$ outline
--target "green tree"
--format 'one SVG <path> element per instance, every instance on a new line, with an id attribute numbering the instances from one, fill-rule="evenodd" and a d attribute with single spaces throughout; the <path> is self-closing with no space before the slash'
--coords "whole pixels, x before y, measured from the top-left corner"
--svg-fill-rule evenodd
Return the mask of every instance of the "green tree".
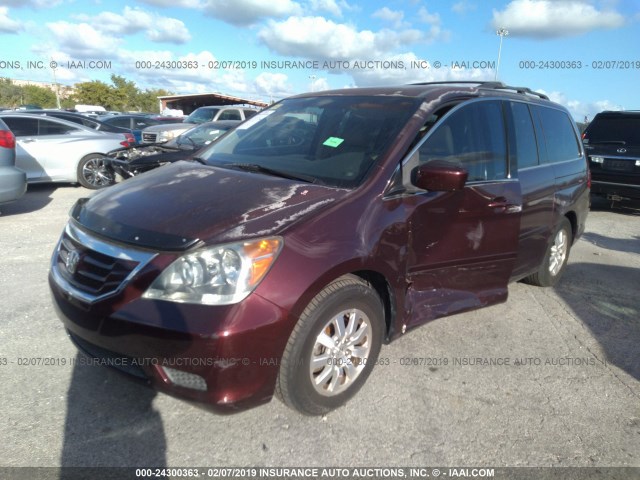
<path id="1" fill-rule="evenodd" d="M 115 109 L 124 111 L 133 110 L 138 110 L 139 108 L 138 102 L 139 90 L 133 81 L 127 81 L 124 77 L 113 74 L 111 76 L 111 81 L 114 85 L 113 90 L 113 96 L 115 104 Z"/>
<path id="2" fill-rule="evenodd" d="M 3 77 L 0 81 L 0 106 L 14 108 L 22 104 L 22 96 L 23 96 L 21 87 L 14 85 L 12 81 Z"/>
<path id="3" fill-rule="evenodd" d="M 33 104 L 38 105 L 44 108 L 56 108 L 57 104 L 55 93 L 50 89 L 34 85 L 27 85 L 22 87 L 23 97 L 23 104 Z"/>
<path id="4" fill-rule="evenodd" d="M 109 110 L 116 110 L 118 102 L 116 97 L 114 96 L 113 87 L 101 81 L 93 81 L 89 82 L 83 82 L 75 85 L 76 92 L 74 96 L 78 104 L 99 105 L 104 107 Z"/>
<path id="5" fill-rule="evenodd" d="M 171 95 L 171 93 L 163 89 L 147 89 L 144 91 L 139 93 L 138 98 L 138 103 L 140 111 L 155 113 L 160 113 L 158 96 L 162 96 Z"/>

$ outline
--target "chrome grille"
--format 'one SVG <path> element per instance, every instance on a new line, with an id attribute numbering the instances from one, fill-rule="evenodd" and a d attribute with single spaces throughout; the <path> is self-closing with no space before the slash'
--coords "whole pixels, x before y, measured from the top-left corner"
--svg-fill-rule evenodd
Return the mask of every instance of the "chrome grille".
<path id="1" fill-rule="evenodd" d="M 68 223 L 64 231 L 52 258 L 51 270 L 53 278 L 58 285 L 71 296 L 90 303 L 112 295 L 123 289 L 126 285 L 156 254 L 133 249 L 101 240 Z"/>
<path id="2" fill-rule="evenodd" d="M 84 292 L 97 296 L 114 292 L 138 264 L 138 262 L 114 258 L 89 249 L 75 241 L 65 232 L 62 237 L 58 254 L 57 266 L 60 273 L 72 286 Z M 80 257 L 74 272 L 70 272 L 67 267 L 69 255 L 73 251 L 77 252 Z"/>

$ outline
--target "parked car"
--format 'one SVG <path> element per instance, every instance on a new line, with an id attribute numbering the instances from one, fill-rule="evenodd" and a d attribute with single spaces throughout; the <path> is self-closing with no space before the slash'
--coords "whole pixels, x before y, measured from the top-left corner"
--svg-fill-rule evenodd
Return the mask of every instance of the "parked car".
<path id="1" fill-rule="evenodd" d="M 137 143 L 140 143 L 142 139 L 141 133 L 144 128 L 154 125 L 157 125 L 170 122 L 173 123 L 177 121 L 174 117 L 165 118 L 160 116 L 140 115 L 134 115 L 124 114 L 122 115 L 105 115 L 100 117 L 101 121 L 106 124 L 131 130 Z"/>
<path id="2" fill-rule="evenodd" d="M 87 188 L 94 189 L 104 187 L 115 183 L 115 174 L 105 161 L 103 154 L 118 147 L 127 146 L 128 142 L 124 135 L 97 131 L 82 125 L 40 115 L 15 112 L 0 112 L 0 117 L 12 131 L 16 138 L 16 166 L 26 172 L 28 183 L 59 182 L 76 182 Z"/>
<path id="3" fill-rule="evenodd" d="M 191 128 L 174 139 L 162 144 L 140 145 L 117 149 L 106 154 L 114 171 L 124 179 L 126 179 L 166 164 L 187 159 L 200 149 L 240 123 L 239 121 L 219 121 L 204 123 Z"/>
<path id="4" fill-rule="evenodd" d="M 35 110 L 29 111 L 29 113 L 40 114 L 56 118 L 59 118 L 70 122 L 77 123 L 96 130 L 113 133 L 119 133 L 124 135 L 130 145 L 134 145 L 136 142 L 135 138 L 131 129 L 114 126 L 89 117 L 83 114 L 59 110 L 54 110 L 44 109 L 42 110 Z"/>
<path id="5" fill-rule="evenodd" d="M 226 106 L 205 106 L 195 110 L 180 123 L 171 123 L 153 126 L 145 128 L 142 133 L 142 143 L 162 143 L 170 140 L 196 125 L 207 122 L 220 121 L 243 121 L 257 114 L 259 110 L 254 108 Z"/>
<path id="6" fill-rule="evenodd" d="M 587 128 L 583 136 L 583 140 L 589 161 L 592 179 L 592 194 L 605 197 L 611 201 L 640 200 L 640 111 L 605 111 L 597 114 Z"/>
<path id="7" fill-rule="evenodd" d="M 119 184 L 76 204 L 52 257 L 49 279 L 55 307 L 72 340 L 82 351 L 161 390 L 223 412 L 234 412 L 269 401 L 274 393 L 288 405 L 307 415 L 323 414 L 342 405 L 358 391 L 376 363 L 382 345 L 435 318 L 506 301 L 509 282 L 522 279 L 541 286 L 556 285 L 566 267 L 571 246 L 583 233 L 589 206 L 588 169 L 576 125 L 566 109 L 541 94 L 497 83 L 443 83 L 316 92 L 285 99 L 246 121 L 199 153 L 200 162 L 177 162 Z"/>
<path id="8" fill-rule="evenodd" d="M 16 144 L 14 135 L 4 122 L 0 118 L 0 205 L 17 200 L 24 194 L 27 188 L 26 176 L 25 172 L 15 167 L 15 156 Z"/>

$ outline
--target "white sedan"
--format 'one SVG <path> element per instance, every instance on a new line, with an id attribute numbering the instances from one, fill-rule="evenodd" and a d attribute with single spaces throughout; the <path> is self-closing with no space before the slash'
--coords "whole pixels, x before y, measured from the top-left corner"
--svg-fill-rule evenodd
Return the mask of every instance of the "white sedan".
<path id="1" fill-rule="evenodd" d="M 95 189 L 104 187 L 115 183 L 115 174 L 102 154 L 129 144 L 124 134 L 102 132 L 78 124 L 55 118 L 21 113 L 0 112 L 0 118 L 5 122 L 16 138 L 16 167 L 26 172 L 28 183 L 64 182 L 79 183 L 86 188 Z"/>

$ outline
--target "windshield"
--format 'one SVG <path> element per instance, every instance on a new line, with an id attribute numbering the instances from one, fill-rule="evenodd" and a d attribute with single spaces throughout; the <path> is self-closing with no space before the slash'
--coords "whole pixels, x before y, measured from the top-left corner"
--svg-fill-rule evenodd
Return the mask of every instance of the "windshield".
<path id="1" fill-rule="evenodd" d="M 193 123 L 197 124 L 211 121 L 215 116 L 219 109 L 213 108 L 198 108 L 187 117 L 184 121 L 184 123 Z"/>
<path id="2" fill-rule="evenodd" d="M 640 116 L 634 117 L 630 116 L 614 116 L 616 117 L 602 116 L 598 117 L 590 124 L 585 133 L 585 139 L 590 144 L 613 142 L 617 142 L 629 146 L 640 146 Z"/>
<path id="3" fill-rule="evenodd" d="M 178 144 L 184 144 L 196 146 L 200 146 L 207 145 L 220 136 L 233 126 L 223 126 L 208 124 L 201 124 L 181 134 L 176 140 Z"/>
<path id="4" fill-rule="evenodd" d="M 286 99 L 239 125 L 236 129 L 207 148 L 200 156 L 211 165 L 223 166 L 232 164 L 251 165 L 293 176 L 310 179 L 326 185 L 349 188 L 359 185 L 373 166 L 392 144 L 400 131 L 419 105 L 419 99 L 396 96 L 381 97 L 343 96 Z"/>

